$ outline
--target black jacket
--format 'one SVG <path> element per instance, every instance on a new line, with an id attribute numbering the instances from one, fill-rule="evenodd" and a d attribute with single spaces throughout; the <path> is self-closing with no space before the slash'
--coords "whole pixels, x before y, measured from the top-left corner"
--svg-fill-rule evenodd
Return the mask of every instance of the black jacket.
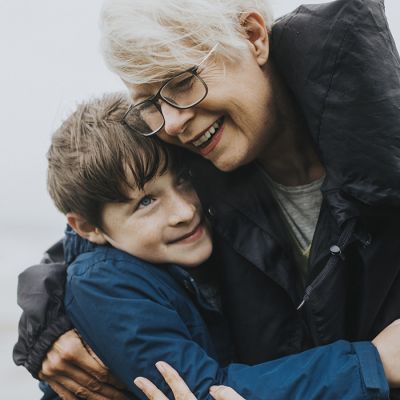
<path id="1" fill-rule="evenodd" d="M 236 345 L 244 362 L 255 363 L 264 360 L 265 356 L 274 357 L 344 338 L 351 340 L 371 339 L 388 324 L 400 316 L 400 61 L 384 16 L 383 1 L 369 0 L 340 0 L 329 4 L 303 6 L 279 21 L 274 27 L 272 41 L 272 56 L 301 107 L 326 170 L 326 178 L 322 186 L 323 202 L 312 245 L 306 289 L 301 286 L 288 233 L 279 215 L 278 206 L 267 189 L 258 165 L 252 164 L 228 174 L 220 172 L 202 160 L 198 160 L 194 173 L 198 190 L 214 224 L 216 248 L 223 262 L 226 306 L 237 341 Z"/>
<path id="2" fill-rule="evenodd" d="M 204 160 L 191 160 L 195 184 L 214 227 L 214 239 L 223 267 L 223 300 L 241 361 L 251 364 L 343 338 L 351 340 L 371 339 L 385 326 L 400 315 L 400 65 L 399 58 L 385 19 L 382 0 L 340 0 L 324 5 L 303 6 L 278 21 L 273 28 L 271 56 L 301 107 L 327 173 L 322 189 L 323 202 L 312 246 L 306 287 L 301 286 L 287 230 L 280 219 L 277 206 L 264 184 L 257 165 L 251 164 L 230 173 L 222 173 Z M 20 325 L 20 338 L 14 349 L 14 360 L 36 374 L 45 351 L 39 356 L 37 344 L 51 341 L 68 326 L 42 330 L 63 318 L 61 307 L 55 306 L 49 288 L 43 284 L 43 272 L 36 266 L 20 276 L 19 303 L 25 310 Z M 43 307 L 27 307 L 28 294 L 35 290 L 43 295 Z"/>

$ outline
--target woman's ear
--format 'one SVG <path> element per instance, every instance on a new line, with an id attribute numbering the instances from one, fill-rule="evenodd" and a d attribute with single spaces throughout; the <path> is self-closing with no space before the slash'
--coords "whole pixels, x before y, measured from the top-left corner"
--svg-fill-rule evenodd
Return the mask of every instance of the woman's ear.
<path id="1" fill-rule="evenodd" d="M 241 13 L 240 22 L 245 31 L 247 38 L 249 42 L 252 53 L 255 56 L 258 63 L 261 67 L 267 63 L 269 56 L 269 35 L 264 18 L 261 14 L 255 11 Z"/>
<path id="2" fill-rule="evenodd" d="M 85 218 L 78 214 L 73 212 L 66 213 L 68 223 L 77 234 L 93 243 L 102 245 L 107 243 L 105 236 L 102 231 L 98 228 L 89 223 Z"/>

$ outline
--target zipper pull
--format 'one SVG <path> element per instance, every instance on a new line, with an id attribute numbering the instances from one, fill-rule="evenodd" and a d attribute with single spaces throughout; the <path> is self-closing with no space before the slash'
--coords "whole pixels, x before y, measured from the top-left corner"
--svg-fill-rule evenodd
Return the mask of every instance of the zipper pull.
<path id="1" fill-rule="evenodd" d="M 298 311 L 304 306 L 305 302 L 309 299 L 310 295 L 314 288 L 314 284 L 317 280 L 315 280 L 305 289 L 305 293 L 301 302 L 296 309 Z M 329 250 L 332 256 L 338 256 L 343 260 L 345 259 L 344 255 L 342 252 L 341 248 L 337 245 L 332 245 Z M 325 278 L 327 274 L 325 271 L 327 271 L 325 267 L 325 270 L 323 270 L 319 276 L 323 278 L 321 279 L 320 277 L 319 282 L 320 281 Z M 332 259 L 330 262 L 332 263 Z"/>
<path id="2" fill-rule="evenodd" d="M 342 252 L 341 248 L 337 245 L 334 245 L 330 247 L 330 251 L 331 255 L 335 256 L 339 256 L 342 260 L 345 260 L 345 257 L 343 253 Z"/>
<path id="3" fill-rule="evenodd" d="M 309 298 L 313 287 L 309 286 L 305 289 L 305 293 L 301 302 L 296 309 L 298 312 L 301 309 Z"/>
<path id="4" fill-rule="evenodd" d="M 303 307 L 305 303 L 308 299 L 308 297 L 307 299 L 305 295 L 303 298 L 303 299 L 296 309 L 298 311 Z"/>

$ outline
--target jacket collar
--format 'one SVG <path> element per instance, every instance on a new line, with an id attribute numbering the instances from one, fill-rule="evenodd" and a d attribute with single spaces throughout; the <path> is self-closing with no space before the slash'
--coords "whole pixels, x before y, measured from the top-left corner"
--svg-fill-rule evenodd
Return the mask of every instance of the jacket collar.
<path id="1" fill-rule="evenodd" d="M 76 234 L 76 233 L 68 224 L 65 230 L 64 242 L 63 240 L 64 248 L 64 258 L 67 265 L 69 265 L 81 254 L 95 250 L 97 246 L 94 244 Z"/>
<path id="2" fill-rule="evenodd" d="M 399 137 L 400 115 L 400 89 L 399 70 L 400 60 L 384 14 L 384 0 L 338 0 L 327 4 L 301 6 L 296 10 L 277 21 L 273 28 L 271 53 L 274 61 L 301 108 L 327 173 L 327 178 L 323 190 L 341 192 L 345 197 L 373 207 L 388 206 L 400 207 L 400 142 Z M 354 210 L 346 209 L 348 202 L 339 202 L 337 197 L 333 208 L 338 222 L 342 222 L 344 214 L 352 214 Z"/>
<path id="3" fill-rule="evenodd" d="M 237 253 L 244 257 L 289 293 L 294 304 L 298 303 L 297 286 L 299 281 L 294 259 L 293 250 L 286 227 L 282 222 L 279 209 L 265 182 L 264 178 L 257 164 L 253 163 L 228 173 L 221 172 L 204 159 L 192 158 L 192 174 L 195 186 L 201 198 L 203 207 L 212 223 L 214 231 L 234 248 Z M 212 182 L 212 188 L 218 188 L 210 191 L 210 182 Z M 293 268 L 288 268 L 289 264 Z"/>

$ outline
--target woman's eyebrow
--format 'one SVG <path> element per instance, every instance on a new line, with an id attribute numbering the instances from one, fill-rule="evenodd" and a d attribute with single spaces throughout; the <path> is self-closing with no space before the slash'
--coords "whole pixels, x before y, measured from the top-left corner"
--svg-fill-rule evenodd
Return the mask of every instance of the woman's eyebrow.
<path id="1" fill-rule="evenodd" d="M 158 84 L 151 84 L 139 85 L 137 86 L 137 90 L 131 90 L 131 96 L 133 104 L 134 105 L 143 101 L 153 96 L 158 90 L 162 84 L 162 82 Z"/>

